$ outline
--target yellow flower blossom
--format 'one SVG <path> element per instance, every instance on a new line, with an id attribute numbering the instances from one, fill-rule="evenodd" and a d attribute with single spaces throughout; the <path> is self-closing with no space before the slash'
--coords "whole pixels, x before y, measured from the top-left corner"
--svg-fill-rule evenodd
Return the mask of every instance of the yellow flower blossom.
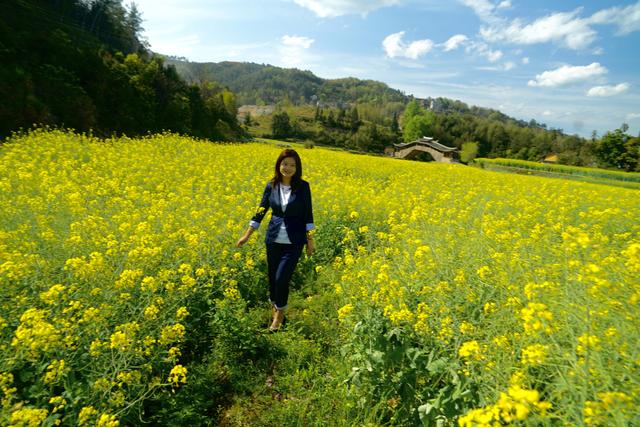
<path id="1" fill-rule="evenodd" d="M 33 308 L 29 308 L 20 318 L 20 324 L 16 330 L 14 337 L 10 345 L 19 351 L 26 351 L 28 355 L 29 359 L 35 359 L 40 352 L 47 352 L 59 346 L 60 344 L 60 334 L 53 325 L 45 320 L 47 316 L 45 311 Z"/>
<path id="2" fill-rule="evenodd" d="M 153 304 L 145 308 L 144 313 L 145 318 L 152 320 L 156 318 L 159 312 L 159 309 Z"/>
<path id="3" fill-rule="evenodd" d="M 354 306 L 350 303 L 345 305 L 338 310 L 338 318 L 341 322 L 345 320 L 353 310 Z"/>
<path id="4" fill-rule="evenodd" d="M 93 425 L 92 421 L 94 417 L 99 413 L 93 406 L 86 406 L 81 409 L 78 415 L 78 425 L 82 426 Z"/>
<path id="5" fill-rule="evenodd" d="M 21 427 L 39 427 L 48 416 L 48 412 L 46 409 L 42 409 L 26 407 L 19 407 L 12 411 L 10 417 L 10 426 Z"/>
<path id="6" fill-rule="evenodd" d="M 483 348 L 476 340 L 471 340 L 473 341 L 468 341 L 462 344 L 458 351 L 459 356 L 470 361 L 478 361 L 484 359 Z"/>
<path id="7" fill-rule="evenodd" d="M 527 307 L 521 309 L 520 313 L 524 324 L 524 329 L 527 334 L 534 334 L 540 332 L 550 333 L 554 331 L 551 323 L 553 319 L 552 313 L 548 310 L 546 305 L 542 303 L 529 302 Z"/>
<path id="8" fill-rule="evenodd" d="M 178 323 L 164 327 L 161 331 L 161 337 L 159 340 L 160 344 L 169 344 L 182 341 L 185 335 L 186 331 L 185 327 L 179 323 Z"/>
<path id="9" fill-rule="evenodd" d="M 172 369 L 169 375 L 168 379 L 169 383 L 176 386 L 182 383 L 182 384 L 186 383 L 187 369 L 181 365 L 175 365 Z"/>
<path id="10" fill-rule="evenodd" d="M 190 314 L 186 307 L 182 306 L 183 307 L 179 307 L 176 311 L 176 319 L 179 321 L 183 320 L 185 318 Z"/>
<path id="11" fill-rule="evenodd" d="M 106 413 L 102 413 L 98 418 L 96 422 L 96 427 L 117 427 L 120 425 L 119 420 L 115 417 L 117 416 Z"/>
<path id="12" fill-rule="evenodd" d="M 56 360 L 47 366 L 46 372 L 42 381 L 46 384 L 52 384 L 60 381 L 69 370 L 69 368 L 65 366 L 65 362 L 64 359 Z"/>
<path id="13" fill-rule="evenodd" d="M 534 366 L 541 365 L 545 363 L 546 359 L 549 349 L 548 345 L 537 344 L 533 344 L 526 347 L 522 350 L 522 356 L 521 360 L 523 365 Z"/>
<path id="14" fill-rule="evenodd" d="M 66 287 L 60 284 L 55 284 L 50 287 L 48 291 L 40 293 L 40 299 L 48 305 L 52 305 L 56 303 L 60 297 L 63 292 L 65 291 Z"/>

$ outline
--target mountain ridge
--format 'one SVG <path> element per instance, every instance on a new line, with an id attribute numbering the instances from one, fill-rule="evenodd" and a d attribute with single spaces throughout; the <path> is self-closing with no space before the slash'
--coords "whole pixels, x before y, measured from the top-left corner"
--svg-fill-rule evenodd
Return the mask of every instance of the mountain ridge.
<path id="1" fill-rule="evenodd" d="M 181 57 L 165 56 L 165 63 L 176 68 L 177 72 L 190 83 L 202 83 L 214 81 L 235 93 L 238 105 L 254 105 L 277 104 L 285 100 L 295 105 L 308 104 L 337 107 L 347 107 L 356 104 L 392 104 L 390 110 L 400 112 L 406 104 L 415 99 L 426 108 L 439 112 L 469 113 L 481 117 L 489 118 L 505 123 L 510 122 L 519 126 L 547 129 L 546 125 L 533 120 L 527 121 L 509 116 L 496 109 L 467 104 L 463 101 L 440 97 L 433 97 L 422 98 L 409 95 L 380 81 L 353 77 L 345 77 L 334 79 L 325 79 L 317 76 L 311 71 L 250 62 L 229 61 L 213 62 L 194 62 Z"/>

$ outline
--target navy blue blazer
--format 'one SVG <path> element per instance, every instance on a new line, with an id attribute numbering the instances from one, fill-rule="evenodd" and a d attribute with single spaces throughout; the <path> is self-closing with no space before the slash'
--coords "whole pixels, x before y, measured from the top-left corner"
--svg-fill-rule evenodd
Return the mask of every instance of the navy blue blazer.
<path id="1" fill-rule="evenodd" d="M 296 190 L 292 191 L 288 203 L 284 212 L 283 212 L 277 185 L 274 189 L 271 181 L 267 182 L 258 210 L 251 220 L 252 227 L 257 228 L 270 207 L 272 214 L 268 227 L 265 240 L 267 244 L 274 242 L 277 236 L 283 222 L 288 236 L 292 244 L 304 244 L 308 241 L 306 232 L 314 228 L 313 220 L 312 203 L 310 187 L 308 183 L 302 179 Z"/>

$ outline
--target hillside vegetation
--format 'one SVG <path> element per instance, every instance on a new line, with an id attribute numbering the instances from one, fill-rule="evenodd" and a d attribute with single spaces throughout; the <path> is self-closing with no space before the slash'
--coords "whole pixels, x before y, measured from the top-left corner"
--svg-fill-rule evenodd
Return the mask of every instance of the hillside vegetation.
<path id="1" fill-rule="evenodd" d="M 124 7 L 121 0 L 97 0 L 89 2 L 78 0 L 45 1 L 37 0 L 22 0 L 0 2 L 0 99 L 0 138 L 8 136 L 12 131 L 37 125 L 64 127 L 100 134 L 120 134 L 137 135 L 168 130 L 211 139 L 236 139 L 244 135 L 236 120 L 236 107 L 233 94 L 222 88 L 211 86 L 203 88 L 188 84 L 178 76 L 174 69 L 165 67 L 163 59 L 152 54 L 139 38 L 142 20 L 135 6 Z"/>
<path id="2" fill-rule="evenodd" d="M 377 81 L 352 78 L 332 79 L 323 79 L 316 76 L 311 72 L 294 69 L 288 69 L 262 64 L 235 62 L 205 63 L 190 62 L 173 58 L 166 58 L 167 63 L 176 67 L 179 74 L 192 83 L 198 83 L 215 81 L 228 88 L 236 94 L 239 104 L 274 104 L 286 100 L 295 104 L 304 104 L 317 102 L 334 105 L 356 103 L 373 103 L 379 105 L 393 103 L 406 103 L 409 97 L 400 91 L 389 87 L 385 84 Z"/>
<path id="3" fill-rule="evenodd" d="M 561 178 L 577 179 L 589 182 L 608 184 L 640 189 L 640 173 L 632 173 L 593 168 L 580 167 L 534 162 L 529 162 L 521 160 L 507 159 L 498 158 L 492 159 L 481 158 L 475 159 L 475 163 L 486 169 L 497 170 L 519 173 L 524 173 Z"/>
<path id="4" fill-rule="evenodd" d="M 274 105 L 277 111 L 262 117 L 252 116 L 246 127 L 254 136 L 305 139 L 328 145 L 378 153 L 394 143 L 424 136 L 434 137 L 442 143 L 462 150 L 464 144 L 475 144 L 475 154 L 480 157 L 503 157 L 531 161 L 539 161 L 552 154 L 556 155 L 560 164 L 608 168 L 632 171 L 640 167 L 640 139 L 627 134 L 628 126 L 622 124 L 620 128 L 605 134 L 599 140 L 595 134 L 591 139 L 565 134 L 562 129 L 554 129 L 533 120 L 514 119 L 497 110 L 468 105 L 461 101 L 444 98 L 418 99 L 391 88 L 380 82 L 350 78 L 332 80 L 319 78 L 309 71 L 249 63 L 228 62 L 212 63 L 198 63 L 179 58 L 166 58 L 167 63 L 174 66 L 179 74 L 189 81 L 201 85 L 215 84 L 228 88 L 236 94 L 239 105 Z M 282 112 L 286 112 L 291 126 L 274 132 L 272 123 L 282 124 Z M 314 112 L 314 121 L 309 123 L 309 108 L 322 110 Z"/>
<path id="5" fill-rule="evenodd" d="M 320 149 L 299 149 L 313 193 L 317 253 L 301 262 L 293 279 L 287 325 L 282 333 L 265 334 L 269 316 L 263 230 L 244 248 L 233 245 L 253 214 L 280 147 L 263 144 L 213 144 L 168 134 L 139 139 L 117 138 L 106 140 L 70 133 L 40 131 L 10 139 L 0 151 L 0 344 L 4 356 L 0 361 L 0 424 L 5 425 L 243 425 L 432 425 L 469 427 L 483 424 L 625 426 L 640 424 L 640 342 L 637 325 L 640 320 L 640 201 L 635 191 L 569 181 L 494 173 L 458 165 L 422 164 Z"/>

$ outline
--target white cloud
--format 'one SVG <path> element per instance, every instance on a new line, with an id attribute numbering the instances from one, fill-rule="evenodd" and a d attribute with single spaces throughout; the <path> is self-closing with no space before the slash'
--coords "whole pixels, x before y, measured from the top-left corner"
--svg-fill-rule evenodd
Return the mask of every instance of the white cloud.
<path id="1" fill-rule="evenodd" d="M 434 42 L 428 39 L 414 41 L 407 45 L 402 39 L 405 33 L 403 30 L 402 32 L 395 33 L 388 36 L 383 40 L 382 44 L 387 56 L 391 58 L 402 57 L 413 59 L 417 59 L 430 51 L 434 46 Z"/>
<path id="2" fill-rule="evenodd" d="M 520 19 L 516 19 L 506 26 L 481 27 L 480 34 L 485 40 L 493 42 L 503 42 L 526 45 L 549 42 L 556 42 L 571 49 L 583 49 L 590 45 L 595 39 L 597 34 L 589 25 L 588 21 L 577 17 L 580 8 L 572 12 L 564 13 L 557 13 L 535 20 L 532 24 L 524 25 Z"/>
<path id="3" fill-rule="evenodd" d="M 454 50 L 468 39 L 466 35 L 460 34 L 458 34 L 451 37 L 443 44 L 444 48 L 443 50 L 445 51 L 449 51 Z"/>
<path id="4" fill-rule="evenodd" d="M 497 7 L 499 9 L 504 9 L 511 8 L 512 5 L 510 0 L 504 0 L 499 3 Z"/>
<path id="5" fill-rule="evenodd" d="M 518 18 L 507 24 L 505 20 L 495 16 L 494 11 L 510 5 L 510 1 L 506 0 L 502 2 L 494 9 L 492 4 L 485 0 L 459 0 L 473 8 L 476 12 L 489 26 L 480 29 L 480 34 L 486 41 L 495 42 L 502 42 L 527 45 L 532 44 L 553 42 L 570 49 L 577 50 L 586 49 L 596 40 L 597 34 L 594 25 L 612 24 L 618 26 L 618 35 L 623 35 L 640 30 L 640 1 L 626 7 L 614 7 L 598 11 L 589 17 L 583 18 L 579 16 L 582 11 L 582 7 L 570 12 L 558 12 L 539 18 L 528 24 Z M 601 48 L 594 49 L 594 54 L 601 54 Z"/>
<path id="6" fill-rule="evenodd" d="M 482 20 L 486 22 L 495 22 L 498 18 L 493 14 L 495 8 L 494 4 L 487 0 L 458 0 L 462 4 L 473 9 L 477 16 Z"/>
<path id="7" fill-rule="evenodd" d="M 418 40 L 413 42 L 407 47 L 405 56 L 412 59 L 416 59 L 421 56 L 429 52 L 433 48 L 434 44 L 431 40 L 427 39 L 422 40 Z"/>
<path id="8" fill-rule="evenodd" d="M 542 115 L 545 116 L 551 116 L 554 114 L 551 111 L 547 110 L 546 110 L 542 112 Z"/>
<path id="9" fill-rule="evenodd" d="M 499 65 L 477 67 L 477 69 L 487 71 L 509 71 L 515 68 L 516 64 L 512 61 L 508 61 L 504 63 Z"/>
<path id="10" fill-rule="evenodd" d="M 614 7 L 597 12 L 589 18 L 589 21 L 595 24 L 614 24 L 618 26 L 618 33 L 621 35 L 627 34 L 636 31 L 640 31 L 640 2 L 626 7 Z"/>
<path id="11" fill-rule="evenodd" d="M 554 70 L 546 71 L 536 76 L 535 80 L 531 80 L 528 82 L 528 86 L 537 87 L 554 87 L 573 83 L 590 79 L 608 73 L 607 69 L 598 63 L 595 62 L 587 66 L 569 66 L 565 65 Z"/>
<path id="12" fill-rule="evenodd" d="M 491 62 L 495 62 L 499 60 L 503 56 L 503 52 L 499 50 L 491 50 L 487 44 L 480 42 L 470 42 L 466 47 L 466 53 L 474 53 L 483 56 Z"/>
<path id="13" fill-rule="evenodd" d="M 172 37 L 155 37 L 154 42 L 150 45 L 154 52 L 170 55 L 180 56 L 189 58 L 200 49 L 202 44 L 200 38 L 197 34 L 185 34 L 177 34 Z"/>
<path id="14" fill-rule="evenodd" d="M 528 65 L 530 61 L 529 57 L 523 57 L 522 59 L 522 63 L 526 65 L 527 63 Z"/>
<path id="15" fill-rule="evenodd" d="M 630 87 L 628 83 L 621 83 L 614 86 L 595 86 L 588 90 L 587 96 L 594 97 L 607 97 L 616 95 L 621 94 L 627 92 Z"/>
<path id="16" fill-rule="evenodd" d="M 388 57 L 392 58 L 400 56 L 404 56 L 405 49 L 406 49 L 403 45 L 402 38 L 405 33 L 404 31 L 400 31 L 402 32 L 395 33 L 388 36 L 382 42 L 384 49 Z"/>
<path id="17" fill-rule="evenodd" d="M 502 51 L 496 50 L 497 51 L 491 50 L 487 50 L 489 51 L 486 51 L 485 55 L 490 62 L 495 62 L 499 60 L 503 55 Z"/>
<path id="18" fill-rule="evenodd" d="M 630 120 L 640 119 L 640 113 L 628 113 L 626 116 L 627 120 L 632 121 Z"/>
<path id="19" fill-rule="evenodd" d="M 284 35 L 280 40 L 279 52 L 280 54 L 280 60 L 283 65 L 289 67 L 297 67 L 305 65 L 310 60 L 307 51 L 314 42 L 314 39 L 308 38 L 309 37 Z"/>
<path id="20" fill-rule="evenodd" d="M 340 16 L 350 14 L 357 14 L 364 15 L 378 9 L 399 4 L 403 0 L 294 0 L 296 4 L 311 10 L 319 17 L 323 18 Z"/>
<path id="21" fill-rule="evenodd" d="M 296 47 L 306 49 L 308 49 L 314 41 L 314 39 L 298 36 L 294 36 L 284 35 L 281 39 L 281 43 L 286 46 Z"/>

